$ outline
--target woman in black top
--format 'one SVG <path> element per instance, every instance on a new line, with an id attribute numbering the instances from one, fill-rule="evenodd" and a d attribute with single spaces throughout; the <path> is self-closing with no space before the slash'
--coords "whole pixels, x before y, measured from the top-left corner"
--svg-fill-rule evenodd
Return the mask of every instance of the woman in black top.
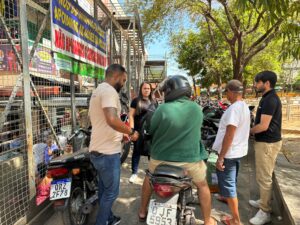
<path id="1" fill-rule="evenodd" d="M 140 132 L 140 130 L 142 126 L 142 121 L 144 116 L 145 116 L 150 105 L 155 103 L 155 101 L 152 96 L 152 88 L 150 84 L 145 82 L 143 82 L 140 86 L 139 93 L 138 97 L 134 98 L 131 103 L 130 108 L 129 115 L 129 119 L 130 127 Z M 134 147 L 132 157 L 132 174 L 129 180 L 132 183 L 136 180 L 137 176 L 138 165 L 140 160 L 140 158 L 142 151 L 142 146 L 137 143 L 142 143 L 138 140 L 134 142 Z"/>

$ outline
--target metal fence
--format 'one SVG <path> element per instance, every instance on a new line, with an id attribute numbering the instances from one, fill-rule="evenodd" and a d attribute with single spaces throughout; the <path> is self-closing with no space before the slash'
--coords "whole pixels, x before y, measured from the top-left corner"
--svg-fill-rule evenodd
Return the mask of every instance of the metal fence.
<path id="1" fill-rule="evenodd" d="M 42 203 L 45 199 L 35 199 L 38 194 L 43 191 L 43 185 L 50 181 L 45 178 L 48 157 L 56 157 L 48 152 L 47 145 L 53 148 L 66 149 L 66 137 L 77 127 L 85 127 L 89 125 L 87 114 L 88 100 L 91 92 L 103 78 L 103 71 L 101 76 L 88 76 L 95 71 L 89 70 L 89 65 L 78 62 L 72 63 L 78 67 L 78 74 L 69 72 L 58 66 L 58 59 L 52 47 L 50 19 L 50 6 L 49 1 L 26 0 L 0 0 L 0 225 L 11 225 L 19 221 L 23 224 L 28 223 L 25 218 L 32 206 L 32 201 L 38 204 Z M 126 67 L 129 75 L 129 80 L 126 94 L 130 94 L 129 90 L 136 89 L 143 78 L 144 52 L 143 42 L 139 30 L 140 26 L 138 16 L 136 12 L 130 17 L 120 14 L 116 19 L 102 1 L 95 1 L 87 0 L 84 6 L 88 13 L 99 21 L 106 33 L 106 44 L 107 61 L 111 63 L 119 63 Z"/>
<path id="2" fill-rule="evenodd" d="M 300 97 L 281 97 L 282 107 L 282 117 L 283 121 L 286 121 L 291 120 L 289 121 L 295 120 L 299 121 L 300 119 Z M 247 103 L 250 105 L 251 105 L 255 106 L 255 110 L 256 109 L 259 103 L 260 98 L 256 99 L 246 99 Z"/>

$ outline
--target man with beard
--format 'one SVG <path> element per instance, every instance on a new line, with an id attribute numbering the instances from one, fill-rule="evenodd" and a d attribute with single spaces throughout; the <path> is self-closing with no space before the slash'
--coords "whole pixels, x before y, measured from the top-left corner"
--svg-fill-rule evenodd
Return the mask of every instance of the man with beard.
<path id="1" fill-rule="evenodd" d="M 111 210 L 113 203 L 119 194 L 120 174 L 120 153 L 122 148 L 121 143 L 123 135 L 134 141 L 138 139 L 139 134 L 121 121 L 120 116 L 121 107 L 118 93 L 124 85 L 127 79 L 127 73 L 123 66 L 116 64 L 112 64 L 107 68 L 105 76 L 105 81 L 99 85 L 94 91 L 91 97 L 89 110 L 92 127 L 91 143 L 89 148 L 91 161 L 98 172 L 99 180 L 99 208 L 96 221 L 96 225 L 116 225 L 120 223 L 120 217 L 114 216 Z"/>
<path id="2" fill-rule="evenodd" d="M 256 215 L 250 221 L 251 224 L 258 225 L 262 225 L 271 221 L 270 213 L 271 211 L 271 206 L 270 204 L 272 192 L 272 175 L 274 170 L 276 159 L 282 145 L 281 136 L 282 114 L 282 107 L 281 102 L 274 89 L 277 81 L 277 77 L 275 73 L 271 71 L 263 71 L 256 75 L 255 80 L 255 87 L 257 91 L 263 94 L 262 99 L 260 100 L 256 115 L 255 123 L 256 125 L 249 131 L 256 136 L 254 146 L 255 150 L 256 170 L 256 179 L 259 186 L 260 196 L 260 200 L 250 200 L 249 204 L 254 207 L 259 209 Z"/>

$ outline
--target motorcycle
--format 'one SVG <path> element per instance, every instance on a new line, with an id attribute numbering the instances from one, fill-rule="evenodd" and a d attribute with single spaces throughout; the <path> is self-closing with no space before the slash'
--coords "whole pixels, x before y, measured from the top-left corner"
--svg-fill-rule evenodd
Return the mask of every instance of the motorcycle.
<path id="1" fill-rule="evenodd" d="M 147 225 L 164 225 L 168 224 L 187 225 L 196 225 L 196 219 L 194 213 L 195 208 L 187 205 L 193 201 L 192 186 L 192 179 L 188 177 L 186 172 L 183 168 L 171 165 L 162 164 L 156 167 L 155 171 L 151 173 L 147 170 L 146 172 L 150 179 L 150 183 L 154 193 L 149 205 L 147 219 Z"/>
<path id="2" fill-rule="evenodd" d="M 98 198 L 98 178 L 97 173 L 90 160 L 90 155 L 85 145 L 88 139 L 82 138 L 82 145 L 80 150 L 72 154 L 65 154 L 57 157 L 51 160 L 48 166 L 47 176 L 51 177 L 52 179 L 50 190 L 50 201 L 52 201 L 54 209 L 61 212 L 64 224 L 67 225 L 80 225 L 87 224 L 89 216 L 92 210 L 94 204 Z M 90 137 L 90 131 L 81 129 L 73 133 L 68 139 L 68 144 L 76 137 L 83 134 L 87 137 Z"/>

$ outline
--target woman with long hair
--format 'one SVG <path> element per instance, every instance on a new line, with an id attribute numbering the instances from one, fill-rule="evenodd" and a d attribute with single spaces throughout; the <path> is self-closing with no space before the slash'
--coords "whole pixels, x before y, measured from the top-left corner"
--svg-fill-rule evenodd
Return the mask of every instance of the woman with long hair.
<path id="1" fill-rule="evenodd" d="M 150 84 L 151 83 L 143 82 L 140 86 L 139 90 L 139 94 L 138 97 L 134 98 L 131 103 L 130 108 L 129 115 L 129 119 L 130 127 L 140 132 L 140 131 L 142 127 L 142 122 L 143 118 L 146 114 L 148 109 L 151 104 L 156 104 L 156 102 L 152 95 L 152 88 Z M 134 147 L 132 157 L 132 174 L 129 180 L 129 182 L 134 183 L 137 177 L 138 167 L 140 159 L 140 157 L 142 153 L 142 146 L 139 145 L 140 142 L 138 140 L 134 142 Z M 141 135 L 140 138 L 142 138 Z"/>

